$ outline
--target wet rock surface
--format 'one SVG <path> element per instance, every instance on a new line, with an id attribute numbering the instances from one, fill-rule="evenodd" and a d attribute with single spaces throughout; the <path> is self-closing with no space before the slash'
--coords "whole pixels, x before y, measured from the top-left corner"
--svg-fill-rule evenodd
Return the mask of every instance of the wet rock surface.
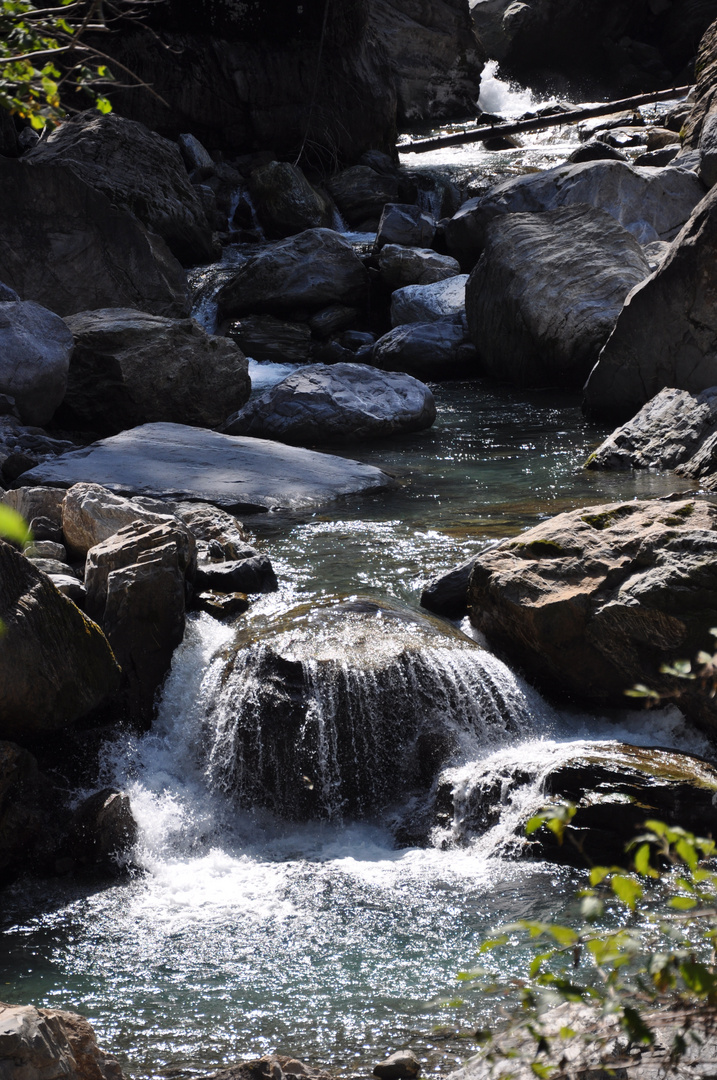
<path id="1" fill-rule="evenodd" d="M 707 502 L 683 497 L 609 504 L 562 514 L 525 532 L 517 539 L 505 541 L 478 557 L 468 589 L 471 623 L 485 634 L 491 647 L 521 666 L 527 675 L 547 690 L 581 701 L 625 704 L 624 692 L 639 682 L 669 697 L 677 695 L 684 714 L 710 732 L 717 726 L 714 704 L 699 685 L 663 674 L 660 666 L 681 659 L 691 660 L 708 645 L 717 610 L 717 582 L 713 570 L 717 539 L 717 510 Z"/>
<path id="2" fill-rule="evenodd" d="M 435 421 L 436 409 L 432 393 L 425 385 L 409 375 L 382 371 L 366 365 L 340 363 L 333 365 L 311 365 L 291 375 L 254 399 L 238 413 L 230 417 L 225 428 L 228 433 L 274 439 L 298 445 L 344 442 L 377 438 L 425 429 Z"/>
<path id="3" fill-rule="evenodd" d="M 262 512 L 276 506 L 295 507 L 317 506 L 344 494 L 389 488 L 396 482 L 379 469 L 343 458 L 285 446 L 268 440 L 223 435 L 212 431 L 175 424 L 148 424 L 39 465 L 23 475 L 23 484 L 54 484 L 68 487 L 79 482 L 98 482 L 120 493 L 145 495 L 174 500 L 198 499 L 235 512 Z"/>

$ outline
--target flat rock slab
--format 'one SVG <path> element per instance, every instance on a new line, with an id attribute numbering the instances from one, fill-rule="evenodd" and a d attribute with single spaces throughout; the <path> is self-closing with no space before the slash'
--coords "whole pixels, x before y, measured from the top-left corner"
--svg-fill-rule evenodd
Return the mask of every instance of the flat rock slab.
<path id="1" fill-rule="evenodd" d="M 169 423 L 154 423 L 140 426 L 77 451 L 61 455 L 23 474 L 20 485 L 46 485 L 67 487 L 80 482 L 96 482 L 121 494 L 139 494 L 165 498 L 199 499 L 238 513 L 262 512 L 275 508 L 299 509 L 321 504 L 339 496 L 390 487 L 396 482 L 381 470 L 351 460 L 257 438 L 224 435 L 210 430 Z"/>

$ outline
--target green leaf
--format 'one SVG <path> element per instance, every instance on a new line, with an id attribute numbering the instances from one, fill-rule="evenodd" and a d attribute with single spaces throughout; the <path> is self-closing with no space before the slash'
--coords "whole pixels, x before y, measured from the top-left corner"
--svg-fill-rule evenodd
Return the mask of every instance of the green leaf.
<path id="1" fill-rule="evenodd" d="M 575 931 L 568 927 L 563 925 L 556 924 L 547 926 L 547 932 L 560 944 L 564 946 L 574 945 L 578 940 L 579 936 Z"/>
<path id="2" fill-rule="evenodd" d="M 650 859 L 651 850 L 649 843 L 644 843 L 636 850 L 634 857 L 634 863 L 636 871 L 641 875 L 655 878 L 659 876 L 657 871 L 651 866 Z"/>
<path id="3" fill-rule="evenodd" d="M 478 955 L 503 945 L 507 943 L 509 939 L 507 934 L 502 934 L 499 936 L 482 942 L 478 950 Z"/>
<path id="4" fill-rule="evenodd" d="M 596 866 L 591 868 L 590 873 L 590 882 L 592 886 L 594 886 L 601 883 L 611 872 L 609 868 L 602 866 Z"/>
<path id="5" fill-rule="evenodd" d="M 32 534 L 28 527 L 24 518 L 11 508 L 3 504 L 0 504 L 0 536 L 20 544 L 26 543 L 32 541 Z"/>
<path id="6" fill-rule="evenodd" d="M 604 903 L 599 897 L 592 895 L 588 895 L 583 898 L 581 902 L 581 913 L 584 919 L 591 922 L 601 917 L 604 912 Z"/>
<path id="7" fill-rule="evenodd" d="M 697 906 L 697 901 L 692 898 L 683 896 L 672 897 L 668 902 L 668 906 L 676 910 L 690 910 Z"/>
<path id="8" fill-rule="evenodd" d="M 636 901 L 643 895 L 642 886 L 633 877 L 619 874 L 614 874 L 610 880 L 611 887 L 616 896 L 632 910 L 634 910 Z"/>
<path id="9" fill-rule="evenodd" d="M 699 995 L 706 995 L 711 993 L 715 988 L 716 983 L 715 976 L 709 969 L 702 964 L 694 962 L 686 962 L 680 966 L 679 970 L 687 987 L 695 993 Z"/>

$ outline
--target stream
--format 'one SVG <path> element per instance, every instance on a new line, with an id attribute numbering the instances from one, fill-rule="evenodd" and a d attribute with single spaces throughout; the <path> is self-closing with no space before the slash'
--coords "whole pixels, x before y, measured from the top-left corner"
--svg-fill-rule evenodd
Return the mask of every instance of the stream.
<path id="1" fill-rule="evenodd" d="M 103 779 L 127 790 L 141 831 L 129 880 L 118 882 L 19 882 L 6 893 L 0 918 L 0 999 L 83 1012 L 130 1076 L 193 1076 L 265 1052 L 286 1053 L 339 1074 L 367 1076 L 385 1054 L 410 1045 L 428 1073 L 445 1074 L 476 1049 L 472 1033 L 494 1019 L 495 1005 L 469 993 L 457 1004 L 456 973 L 473 965 L 480 938 L 501 922 L 548 917 L 568 910 L 579 873 L 545 863 L 521 863 L 508 857 L 521 806 L 507 803 L 499 824 L 477 839 L 398 847 L 388 814 L 365 807 L 357 818 L 329 800 L 322 820 L 291 822 L 269 805 L 246 805 L 216 764 L 231 733 L 226 708 L 228 658 L 244 639 L 287 636 L 297 664 L 324 655 L 340 665 L 364 648 L 379 668 L 381 640 L 343 637 L 320 616 L 340 605 L 391 604 L 398 612 L 416 613 L 425 581 L 493 543 L 556 513 L 583 505 L 666 494 L 679 486 L 674 476 L 586 473 L 581 463 L 609 431 L 584 421 L 575 396 L 542 391 L 522 392 L 476 380 L 435 385 L 438 419 L 431 431 L 336 451 L 383 468 L 399 478 L 399 489 L 340 501 L 309 514 L 258 516 L 245 522 L 250 538 L 272 557 L 280 591 L 257 599 L 237 628 L 194 615 L 175 657 L 153 731 L 107 747 Z M 511 715 L 506 724 L 486 705 L 453 760 L 455 768 L 499 768 L 508 749 L 513 762 L 547 763 L 558 744 L 581 739 L 630 742 L 706 752 L 707 746 L 674 709 L 603 716 L 553 708 L 512 672 L 451 626 L 454 643 L 441 644 L 440 676 L 449 709 L 461 720 L 463 689 L 479 677 Z M 391 683 L 388 690 L 408 713 L 418 710 L 406 681 Z M 278 365 L 251 365 L 255 385 L 268 385 L 283 375 Z M 535 161 L 566 153 L 563 145 L 535 142 Z M 319 765 L 307 784 L 340 783 Z M 317 692 L 323 724 L 333 723 L 330 700 Z M 508 977 L 522 962 L 517 954 L 498 961 Z M 421 646 L 436 671 L 436 652 Z M 474 147 L 458 157 L 486 154 Z"/>

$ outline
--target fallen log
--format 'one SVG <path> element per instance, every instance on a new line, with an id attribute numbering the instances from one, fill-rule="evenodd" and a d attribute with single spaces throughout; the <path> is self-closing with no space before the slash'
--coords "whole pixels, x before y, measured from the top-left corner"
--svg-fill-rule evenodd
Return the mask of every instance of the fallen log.
<path id="1" fill-rule="evenodd" d="M 683 86 L 640 95 L 556 114 L 479 128 L 467 129 L 448 135 L 416 140 L 397 145 L 398 153 L 420 153 L 470 142 L 482 141 L 500 136 L 505 136 L 570 124 L 597 117 L 609 115 L 659 101 L 684 98 L 693 87 Z"/>

